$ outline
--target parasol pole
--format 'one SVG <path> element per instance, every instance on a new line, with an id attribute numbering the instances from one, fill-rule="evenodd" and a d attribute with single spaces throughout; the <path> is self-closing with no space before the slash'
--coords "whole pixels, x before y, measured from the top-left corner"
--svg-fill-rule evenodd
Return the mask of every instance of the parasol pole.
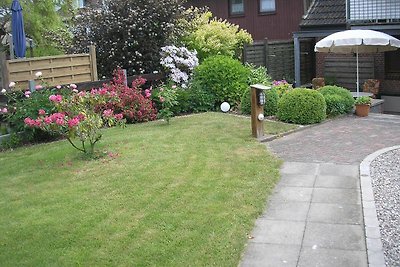
<path id="1" fill-rule="evenodd" d="M 359 58 L 358 51 L 358 47 L 356 47 L 356 55 L 357 65 L 356 63 L 357 71 L 357 83 L 356 81 L 357 89 L 357 99 L 359 96 Z"/>

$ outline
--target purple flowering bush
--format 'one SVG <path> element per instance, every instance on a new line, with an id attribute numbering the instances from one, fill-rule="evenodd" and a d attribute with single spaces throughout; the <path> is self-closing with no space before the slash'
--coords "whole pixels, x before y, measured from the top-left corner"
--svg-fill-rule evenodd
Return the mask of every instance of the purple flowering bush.
<path id="1" fill-rule="evenodd" d="M 198 66 L 199 62 L 197 56 L 197 51 L 190 51 L 184 47 L 178 47 L 171 45 L 173 46 L 166 46 L 161 48 L 161 58 L 160 62 L 163 67 L 167 70 L 168 75 L 171 80 L 179 85 L 183 88 L 187 88 L 190 77 L 191 78 L 194 68 Z"/>

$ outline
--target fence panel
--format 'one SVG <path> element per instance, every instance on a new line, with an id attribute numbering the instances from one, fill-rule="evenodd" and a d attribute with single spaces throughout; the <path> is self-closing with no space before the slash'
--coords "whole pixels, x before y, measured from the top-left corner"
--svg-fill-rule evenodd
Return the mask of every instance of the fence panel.
<path id="1" fill-rule="evenodd" d="M 293 41 L 289 40 L 290 41 L 278 41 L 268 42 L 268 47 L 267 52 L 268 50 L 267 60 L 268 58 L 267 67 L 268 71 L 272 78 L 276 80 L 284 78 L 290 81 L 294 81 L 294 45 Z"/>
<path id="2" fill-rule="evenodd" d="M 269 41 L 266 39 L 263 41 L 254 42 L 252 45 L 246 45 L 244 49 L 244 62 L 251 63 L 257 66 L 265 66 L 267 69 L 270 76 L 274 79 L 281 79 L 283 78 L 290 79 L 294 77 L 294 57 L 293 53 L 294 49 L 293 41 L 290 40 L 286 41 Z"/>
<path id="3" fill-rule="evenodd" d="M 32 58 L 7 60 L 3 54 L 1 62 L 3 88 L 7 88 L 10 81 L 17 82 L 17 89 L 27 89 L 28 87 L 29 80 L 37 80 L 35 73 L 39 71 L 44 75 L 42 77 L 45 82 L 51 86 L 62 84 L 78 83 L 98 80 L 97 73 L 95 50 L 94 46 L 91 46 L 88 54 L 72 54 L 57 56 L 52 56 Z"/>
<path id="4" fill-rule="evenodd" d="M 336 84 L 354 91 L 356 90 L 357 71 L 356 64 L 356 57 L 331 56 L 327 56 L 325 59 L 324 71 L 324 75 L 325 79 L 332 79 L 334 82 Z M 359 57 L 359 75 L 360 89 L 362 89 L 362 86 L 365 80 L 374 78 L 374 57 Z"/>
<path id="5" fill-rule="evenodd" d="M 257 66 L 266 66 L 266 55 L 265 57 L 266 49 L 266 41 L 258 41 L 260 42 L 255 42 L 251 45 L 246 45 L 243 53 L 244 61 L 245 62 L 253 64 Z"/>

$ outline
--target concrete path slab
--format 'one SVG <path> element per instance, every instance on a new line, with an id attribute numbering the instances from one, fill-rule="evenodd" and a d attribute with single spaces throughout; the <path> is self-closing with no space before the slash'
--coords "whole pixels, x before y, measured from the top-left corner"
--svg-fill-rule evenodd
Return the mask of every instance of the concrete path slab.
<path id="1" fill-rule="evenodd" d="M 379 241 L 379 227 L 369 222 L 365 228 L 364 218 L 373 217 L 375 209 L 373 199 L 361 199 L 359 165 L 366 156 L 377 150 L 400 143 L 400 116 L 373 114 L 365 118 L 348 116 L 306 129 L 270 142 L 267 146 L 285 161 L 281 168 L 281 180 L 276 187 L 264 213 L 257 221 L 253 233 L 241 262 L 240 266 L 344 266 L 378 266 L 382 261 L 380 254 L 375 257 L 369 252 L 370 258 L 368 259 L 366 247 L 366 236 L 368 236 L 368 250 L 380 247 Z M 362 206 L 371 207 L 363 213 Z"/>
<path id="2" fill-rule="evenodd" d="M 328 163 L 318 163 L 286 162 L 282 165 L 281 172 L 282 179 L 276 187 L 265 212 L 257 221 L 245 254 L 242 259 L 241 266 L 364 266 L 367 261 L 364 234 L 364 229 L 357 169 L 357 165 L 344 165 Z"/>

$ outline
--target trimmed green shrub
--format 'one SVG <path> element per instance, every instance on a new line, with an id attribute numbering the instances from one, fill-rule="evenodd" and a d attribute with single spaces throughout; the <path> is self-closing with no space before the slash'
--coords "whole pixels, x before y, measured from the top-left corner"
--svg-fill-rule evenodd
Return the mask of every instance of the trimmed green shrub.
<path id="1" fill-rule="evenodd" d="M 278 103 L 279 97 L 277 91 L 274 89 L 269 90 L 265 91 L 266 102 L 264 108 L 264 114 L 267 116 L 273 116 L 277 114 L 278 108 Z M 241 105 L 240 109 L 242 114 L 251 114 L 251 95 L 250 90 L 246 90 L 243 95 L 241 99 Z"/>
<path id="2" fill-rule="evenodd" d="M 302 88 L 297 88 L 299 89 L 294 89 L 283 95 L 278 102 L 278 118 L 283 121 L 288 122 L 299 124 L 309 124 L 321 122 L 326 116 L 326 104 L 324 98 L 321 93 L 315 90 L 308 89 Z"/>
<path id="3" fill-rule="evenodd" d="M 225 101 L 227 101 L 232 106 L 237 106 L 239 103 L 244 91 L 248 88 L 247 80 L 249 75 L 249 70 L 242 65 L 240 61 L 231 58 L 227 56 L 214 56 L 208 58 L 194 70 L 194 83 L 197 85 L 192 89 L 196 90 L 200 88 L 215 97 L 214 107 Z"/>
<path id="4" fill-rule="evenodd" d="M 330 116 L 335 116 L 348 113 L 352 111 L 354 104 L 354 99 L 351 94 L 350 91 L 344 88 L 336 86 L 324 86 L 319 89 L 319 92 L 324 96 L 327 107 L 326 113 Z"/>
<path id="5" fill-rule="evenodd" d="M 208 111 L 215 110 L 215 106 L 216 100 L 215 96 L 211 92 L 207 91 L 197 83 L 192 83 L 189 89 L 188 90 L 189 104 L 190 106 L 189 111 L 198 112 L 203 112 Z"/>
<path id="6" fill-rule="evenodd" d="M 178 88 L 176 92 L 176 95 L 178 104 L 172 107 L 171 110 L 175 115 L 181 114 L 183 113 L 187 113 L 191 111 L 189 98 L 190 98 L 189 90 Z"/>
<path id="7" fill-rule="evenodd" d="M 251 92 L 250 88 L 244 92 L 241 98 L 240 108 L 240 112 L 243 114 L 251 114 Z"/>
<path id="8" fill-rule="evenodd" d="M 278 106 L 279 96 L 276 90 L 274 89 L 272 89 L 265 92 L 266 100 L 266 102 L 264 108 L 264 114 L 268 116 L 272 116 L 277 114 L 278 110 Z"/>

